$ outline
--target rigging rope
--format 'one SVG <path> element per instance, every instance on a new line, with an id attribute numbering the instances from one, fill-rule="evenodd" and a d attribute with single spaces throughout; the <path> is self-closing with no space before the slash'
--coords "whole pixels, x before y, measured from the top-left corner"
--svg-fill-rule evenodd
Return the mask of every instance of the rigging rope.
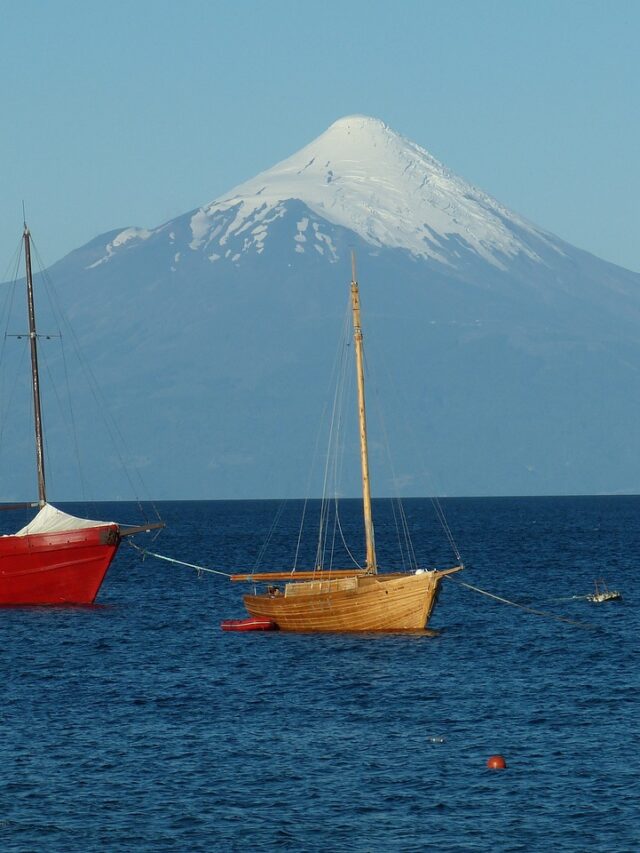
<path id="1" fill-rule="evenodd" d="M 266 538 L 261 547 L 253 567 L 253 572 L 256 572 L 262 561 L 277 527 L 285 507 L 286 500 L 282 500 L 280 503 Z"/>
<path id="2" fill-rule="evenodd" d="M 327 454 L 325 459 L 316 562 L 317 567 L 324 566 L 328 541 L 331 501 L 329 494 L 330 475 L 333 475 L 333 491 L 336 492 L 339 467 L 345 395 L 347 380 L 349 333 L 349 310 L 348 305 L 343 322 L 343 330 L 339 342 L 333 371 L 336 377 L 336 381 L 329 427 L 329 436 Z M 334 522 L 334 539 L 335 537 L 335 520 Z"/>
<path id="3" fill-rule="evenodd" d="M 64 345 L 62 334 L 60 334 L 60 347 L 62 358 L 70 419 L 72 437 L 82 496 L 84 503 L 87 499 L 87 481 L 85 477 L 81 455 L 75 416 L 72 401 L 71 386 Z"/>
<path id="4" fill-rule="evenodd" d="M 346 540 L 340 518 L 338 489 L 342 479 L 342 470 L 344 466 L 345 444 L 344 438 L 345 428 L 345 409 L 346 401 L 351 395 L 353 376 L 351 369 L 350 329 L 351 315 L 350 301 L 348 302 L 343 325 L 342 347 L 341 354 L 342 358 L 336 391 L 336 403 L 335 407 L 337 426 L 335 432 L 335 438 L 330 439 L 327 455 L 327 459 L 332 459 L 333 477 L 333 503 L 334 521 L 330 557 L 330 568 L 333 568 L 333 562 L 336 540 L 336 533 L 339 533 L 343 548 L 355 566 L 359 569 L 363 568 L 352 552 Z M 330 509 L 330 500 L 326 493 L 323 497 L 327 505 L 327 513 Z"/>
<path id="5" fill-rule="evenodd" d="M 57 323 L 61 339 L 63 329 L 67 331 L 67 336 L 70 341 L 92 397 L 119 461 L 120 469 L 127 481 L 141 514 L 146 518 L 148 517 L 142 502 L 139 490 L 134 483 L 130 470 L 125 461 L 125 457 L 131 460 L 132 456 L 122 432 L 110 411 L 104 394 L 89 363 L 85 358 L 77 335 L 74 328 L 63 309 L 57 292 L 40 256 L 37 246 L 32 237 L 31 242 L 34 257 L 39 267 L 40 277 L 54 318 Z M 138 467 L 134 467 L 134 472 L 142 492 L 149 494 Z M 160 514 L 152 500 L 147 500 L 159 520 Z M 66 360 L 64 364 L 66 371 Z"/>
<path id="6" fill-rule="evenodd" d="M 12 405 L 20 384 L 20 376 L 25 360 L 26 362 L 28 348 L 25 340 L 25 344 L 22 348 L 19 358 L 18 368 L 14 375 L 12 384 L 5 405 L 4 394 L 4 387 L 2 387 L 2 416 L 0 424 L 0 449 L 4 447 L 3 440 L 4 432 L 7 421 L 6 412 L 10 411 Z"/>
<path id="7" fill-rule="evenodd" d="M 342 373 L 340 379 L 338 421 L 334 448 L 329 448 L 329 453 L 333 456 L 334 526 L 330 566 L 333 567 L 333 558 L 335 549 L 336 531 L 340 534 L 340 539 L 347 554 L 355 566 L 359 569 L 364 568 L 352 552 L 346 540 L 340 518 L 338 488 L 342 480 L 342 470 L 344 466 L 345 444 L 344 440 L 345 422 L 345 404 L 353 385 L 353 372 L 349 369 L 352 367 L 350 355 L 350 328 L 351 313 L 350 304 L 348 304 L 345 316 Z"/>
<path id="8" fill-rule="evenodd" d="M 329 525 L 332 502 L 330 491 L 336 492 L 342 432 L 345 390 L 348 358 L 348 335 L 346 331 L 346 325 L 343 324 L 343 332 L 339 341 L 338 358 L 336 366 L 336 381 L 331 416 L 324 475 L 321 508 L 321 520 L 319 534 L 317 565 L 324 566 L 328 542 Z M 336 523 L 334 518 L 334 542 L 335 538 Z M 331 561 L 333 554 L 333 546 L 331 552 Z"/>
<path id="9" fill-rule="evenodd" d="M 336 500 L 336 520 L 338 529 L 340 533 L 341 539 L 344 547 L 347 553 L 355 565 L 359 570 L 364 568 L 358 561 L 351 551 L 346 541 L 343 531 L 338 512 L 338 505 Z"/>
<path id="10" fill-rule="evenodd" d="M 214 574 L 231 578 L 233 573 L 224 572 L 220 570 L 216 570 L 172 558 L 149 551 L 141 547 L 130 541 L 128 544 L 136 550 L 142 553 L 144 557 L 149 556 L 175 564 L 195 569 L 198 573 L 202 572 Z"/>
<path id="11" fill-rule="evenodd" d="M 307 485 L 298 535 L 293 567 L 293 571 L 296 571 L 299 556 L 304 528 L 309 502 L 309 496 L 311 489 L 311 483 L 318 455 L 321 435 L 320 425 L 316 432 L 315 444 L 307 479 Z M 333 378 L 340 369 L 340 364 L 342 355 L 343 341 L 341 337 L 335 354 L 327 394 L 321 415 L 318 424 L 322 424 L 326 421 L 329 405 L 329 390 L 334 387 Z M 322 502 L 321 504 L 321 524 L 322 522 Z M 324 487 L 323 485 L 323 501 L 324 499 Z"/>
<path id="12" fill-rule="evenodd" d="M 529 607 L 496 595 L 480 588 L 464 582 L 449 575 L 445 578 L 461 586 L 500 602 L 526 611 L 536 615 L 557 620 L 571 624 L 587 630 L 598 630 L 598 626 L 589 623 L 585 623 L 537 609 Z"/>
<path id="13" fill-rule="evenodd" d="M 462 558 L 445 515 L 438 497 L 434 495 L 431 500 L 434 509 L 451 547 L 458 561 L 462 563 Z"/>
<path id="14" fill-rule="evenodd" d="M 391 507 L 403 569 L 408 565 L 410 569 L 419 567 L 404 507 L 398 488 L 398 479 L 393 461 L 386 422 L 381 402 L 381 396 L 377 382 L 371 382 L 371 374 L 368 357 L 365 352 L 364 361 L 369 384 L 373 389 L 373 396 L 380 429 L 383 437 L 383 444 L 386 455 L 386 461 L 391 475 L 395 496 L 391 498 Z"/>
<path id="15" fill-rule="evenodd" d="M 409 565 L 417 566 L 417 561 L 405 511 L 398 492 L 398 483 L 391 455 L 388 433 L 380 402 L 379 390 L 377 384 L 373 385 L 377 407 L 377 412 L 384 439 L 388 465 L 390 469 L 395 490 L 402 531 L 405 540 Z M 458 562 L 462 563 L 462 557 L 458 548 L 452 531 L 437 495 L 430 498 L 434 511 L 449 544 Z M 391 388 L 398 394 L 400 401 L 400 410 L 409 411 L 405 397 L 397 383 L 393 381 L 388 364 L 380 351 L 378 359 L 384 369 Z M 422 457 L 421 452 L 416 452 L 421 446 L 416 441 L 415 432 L 412 428 L 412 421 L 409 417 L 407 421 L 410 436 L 413 440 L 414 446 L 413 458 L 422 462 L 420 466 L 429 479 L 432 479 Z M 400 529 L 397 536 L 400 537 Z"/>
<path id="16" fill-rule="evenodd" d="M 2 310 L 2 315 L 6 320 L 3 337 L 0 346 L 0 448 L 3 447 L 2 440 L 7 419 L 6 415 L 11 409 L 13 395 L 18 385 L 18 371 L 14 374 L 12 387 L 10 390 L 9 397 L 5 405 L 5 384 L 9 384 L 9 376 L 5 377 L 5 353 L 6 343 L 9 336 L 9 326 L 11 319 L 20 262 L 22 255 L 22 238 L 15 254 L 15 266 L 12 280 L 6 290 Z M 20 368 L 26 352 L 25 346 L 20 356 Z"/>

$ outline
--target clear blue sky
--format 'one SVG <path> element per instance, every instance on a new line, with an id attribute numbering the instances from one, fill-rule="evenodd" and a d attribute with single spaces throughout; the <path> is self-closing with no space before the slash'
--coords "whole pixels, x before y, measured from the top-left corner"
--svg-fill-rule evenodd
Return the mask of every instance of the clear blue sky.
<path id="1" fill-rule="evenodd" d="M 635 0 L 384 0 L 324 0 L 314 3 L 285 0 L 180 0 L 86 0 L 46 2 L 0 0 L 0 276 L 3 280 L 20 235 L 22 199 L 42 258 L 48 265 L 101 232 L 129 225 L 152 227 L 208 201 L 300 148 L 342 115 L 357 112 L 376 116 L 429 150 L 453 170 L 543 228 L 610 261 L 640 272 L 640 3 Z"/>

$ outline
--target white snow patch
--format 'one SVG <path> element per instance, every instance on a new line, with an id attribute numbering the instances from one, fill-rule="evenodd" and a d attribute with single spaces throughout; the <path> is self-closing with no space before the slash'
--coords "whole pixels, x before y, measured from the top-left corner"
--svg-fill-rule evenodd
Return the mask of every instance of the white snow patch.
<path id="1" fill-rule="evenodd" d="M 254 237 L 254 244 L 256 248 L 257 253 L 260 254 L 264 251 L 264 242 L 268 234 L 268 227 L 264 224 L 260 224 L 253 229 L 252 233 Z"/>
<path id="2" fill-rule="evenodd" d="M 314 223 L 313 225 L 317 242 L 314 246 L 321 251 L 321 254 L 324 254 L 324 248 L 325 246 L 329 254 L 331 263 L 338 261 L 338 256 L 337 251 L 330 237 L 321 232 L 318 223 Z M 322 246 L 317 243 L 324 244 L 324 247 Z"/>
<path id="3" fill-rule="evenodd" d="M 309 221 L 309 217 L 304 217 L 301 221 L 297 223 L 297 233 L 294 237 L 294 240 L 298 243 L 302 243 L 306 242 L 306 237 L 304 234 L 308 227 Z"/>
<path id="4" fill-rule="evenodd" d="M 117 250 L 134 240 L 143 241 L 154 235 L 155 231 L 141 228 L 130 227 L 121 232 L 109 243 L 105 247 L 106 254 L 96 262 L 86 267 L 86 269 L 94 268 L 110 260 Z"/>
<path id="5" fill-rule="evenodd" d="M 192 235 L 192 239 L 189 245 L 190 249 L 197 250 L 203 244 L 209 231 L 209 218 L 205 210 L 201 208 L 193 215 L 190 221 L 190 226 Z"/>
<path id="6" fill-rule="evenodd" d="M 109 245 L 113 247 L 113 249 L 119 248 L 132 240 L 147 240 L 154 232 L 146 229 L 138 228 L 128 228 L 118 234 Z"/>

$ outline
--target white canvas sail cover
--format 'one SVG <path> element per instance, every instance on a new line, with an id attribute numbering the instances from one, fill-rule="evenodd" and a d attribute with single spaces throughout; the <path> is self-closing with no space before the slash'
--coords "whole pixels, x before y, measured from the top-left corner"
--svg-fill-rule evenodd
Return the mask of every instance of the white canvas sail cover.
<path id="1" fill-rule="evenodd" d="M 76 517 L 62 511 L 47 503 L 40 510 L 30 523 L 13 535 L 20 536 L 74 530 L 105 526 L 109 526 L 115 522 L 95 521 Z"/>

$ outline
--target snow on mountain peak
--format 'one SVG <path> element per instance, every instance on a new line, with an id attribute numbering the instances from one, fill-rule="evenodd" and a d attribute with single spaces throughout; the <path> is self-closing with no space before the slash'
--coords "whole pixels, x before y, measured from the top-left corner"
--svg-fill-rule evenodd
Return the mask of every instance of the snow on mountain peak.
<path id="1" fill-rule="evenodd" d="M 289 228 L 292 252 L 316 251 L 330 262 L 338 261 L 338 253 L 326 224 L 348 229 L 373 246 L 406 250 L 416 257 L 429 258 L 455 268 L 465 252 L 472 251 L 491 264 L 504 269 L 508 258 L 522 254 L 539 261 L 536 251 L 541 240 L 559 251 L 552 238 L 451 172 L 423 148 L 394 131 L 380 119 L 359 115 L 348 115 L 337 120 L 316 139 L 286 159 L 187 216 L 190 236 L 184 248 L 202 252 L 211 262 L 226 259 L 236 264 L 246 252 L 263 253 L 273 226 L 290 214 L 295 202 L 302 203 L 312 214 L 311 219 L 303 212 Z M 111 260 L 117 251 L 131 249 L 151 236 L 166 232 L 173 247 L 172 222 L 151 231 L 127 228 L 107 245 L 106 254 L 90 266 L 98 266 Z M 176 254 L 174 265 L 179 262 L 180 252 Z"/>
<path id="2" fill-rule="evenodd" d="M 501 257 L 523 253 L 535 258 L 535 253 L 517 234 L 523 230 L 543 237 L 542 233 L 484 193 L 451 173 L 427 151 L 394 131 L 380 119 L 359 115 L 350 115 L 337 120 L 320 136 L 291 156 L 200 209 L 191 219 L 192 249 L 223 247 L 233 235 L 244 235 L 244 250 L 262 250 L 270 222 L 285 215 L 287 201 L 297 199 L 319 216 L 332 223 L 352 230 L 373 246 L 405 249 L 420 257 L 429 257 L 448 264 L 446 242 L 458 238 L 491 263 L 502 267 Z M 220 214 L 227 214 L 221 227 Z M 518 226 L 515 232 L 508 224 Z M 296 251 L 305 251 L 299 244 Z"/>

